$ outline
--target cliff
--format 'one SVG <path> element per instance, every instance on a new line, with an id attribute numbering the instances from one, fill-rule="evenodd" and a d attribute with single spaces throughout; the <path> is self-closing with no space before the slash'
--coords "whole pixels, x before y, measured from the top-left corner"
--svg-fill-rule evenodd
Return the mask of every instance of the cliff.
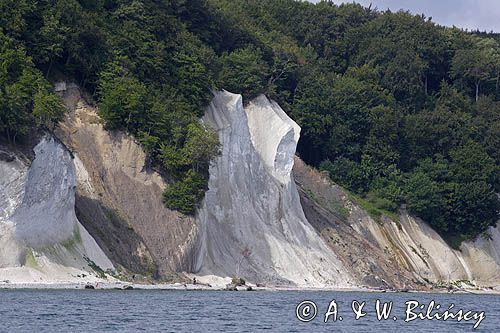
<path id="1" fill-rule="evenodd" d="M 167 184 L 160 175 L 146 166 L 146 156 L 139 144 L 134 141 L 132 137 L 121 132 L 112 132 L 105 130 L 95 108 L 88 104 L 81 94 L 77 86 L 69 84 L 60 93 L 70 112 L 57 132 L 58 137 L 74 153 L 78 182 L 76 193 L 76 211 L 81 221 L 92 234 L 102 249 L 124 272 L 158 278 L 168 278 L 172 273 L 191 270 L 191 253 L 197 230 L 194 219 L 165 208 L 161 200 L 161 193 Z"/>
<path id="2" fill-rule="evenodd" d="M 453 249 L 426 223 L 402 210 L 397 218 L 385 216 L 374 218 L 366 212 L 353 196 L 339 186 L 331 182 L 327 176 L 312 169 L 296 158 L 294 173 L 301 192 L 301 200 L 307 218 L 335 252 L 346 261 L 345 266 L 355 271 L 350 274 L 363 277 L 365 285 L 404 288 L 413 288 L 437 285 L 457 284 L 464 286 L 476 284 L 480 286 L 497 287 L 500 279 L 499 242 L 499 228 L 490 228 L 488 237 L 481 236 L 473 242 L 463 242 L 458 251 Z"/>
<path id="3" fill-rule="evenodd" d="M 216 93 L 202 120 L 218 132 L 222 153 L 212 162 L 209 172 L 209 189 L 194 218 L 166 209 L 161 200 L 161 193 L 168 184 L 165 177 L 149 167 L 144 150 L 127 134 L 105 130 L 94 107 L 87 103 L 76 85 L 60 84 L 57 89 L 70 112 L 55 133 L 57 139 L 48 134 L 35 146 L 33 157 L 3 146 L 0 155 L 0 281 L 35 282 L 100 280 L 105 269 L 130 279 L 139 276 L 149 279 L 178 281 L 195 275 L 200 281 L 224 285 L 233 277 L 242 277 L 250 282 L 272 286 L 340 288 L 361 286 L 403 289 L 425 289 L 441 285 L 497 287 L 500 279 L 500 233 L 498 228 L 490 228 L 489 236 L 461 244 L 460 250 L 454 250 L 427 224 L 402 210 L 398 216 L 370 216 L 358 199 L 334 183 L 325 175 L 304 164 L 295 154 L 301 128 L 275 103 L 262 95 L 244 105 L 241 96 L 225 92 Z"/>
<path id="4" fill-rule="evenodd" d="M 210 166 L 209 190 L 198 214 L 201 231 L 196 272 L 201 275 L 242 276 L 253 283 L 324 287 L 343 287 L 355 284 L 354 279 L 348 275 L 340 260 L 317 235 L 304 216 L 295 184 L 291 172 L 296 145 L 299 138 L 300 128 L 275 104 L 262 95 L 244 107 L 241 96 L 225 92 L 216 94 L 203 119 L 218 131 L 223 153 Z"/>
<path id="5" fill-rule="evenodd" d="M 16 154 L 2 150 L 4 158 L 0 159 L 0 197 L 2 198 L 0 216 L 0 280 L 18 283 L 97 281 L 104 279 L 104 270 L 114 270 L 112 263 L 99 248 L 94 240 L 78 220 L 75 213 L 75 190 L 76 182 L 75 169 L 71 155 L 64 146 L 50 136 L 44 136 L 34 149 L 35 157 L 32 161 L 20 153 Z"/>

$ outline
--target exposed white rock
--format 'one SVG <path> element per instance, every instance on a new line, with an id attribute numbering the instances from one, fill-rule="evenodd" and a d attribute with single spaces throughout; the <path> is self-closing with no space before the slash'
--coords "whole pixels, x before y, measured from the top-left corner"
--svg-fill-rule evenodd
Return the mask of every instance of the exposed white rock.
<path id="1" fill-rule="evenodd" d="M 353 228 L 360 233 L 369 239 L 376 242 L 380 248 L 385 249 L 404 267 L 417 275 L 430 281 L 471 280 L 471 275 L 469 270 L 465 263 L 460 251 L 451 249 L 447 243 L 427 224 L 420 220 L 410 216 L 405 213 L 400 216 L 400 222 L 396 222 L 388 220 L 381 224 L 376 222 L 367 215 L 361 216 L 355 212 L 351 221 Z"/>
<path id="2" fill-rule="evenodd" d="M 2 181 L 0 185 L 0 193 L 9 200 L 0 201 L 2 213 L 0 220 L 0 280 L 15 280 L 12 282 L 26 282 L 75 281 L 76 275 L 88 276 L 92 269 L 89 265 L 91 261 L 104 270 L 113 269 L 113 265 L 78 221 L 74 209 L 76 180 L 75 167 L 69 152 L 58 142 L 52 138 L 46 137 L 35 147 L 35 158 L 30 167 L 17 159 L 10 161 L 0 161 L 0 173 Z"/>
<path id="3" fill-rule="evenodd" d="M 460 248 L 471 273 L 472 279 L 481 285 L 493 287 L 500 285 L 500 223 L 499 221 L 495 227 L 490 227 L 488 231 L 484 236 L 480 236 L 473 242 L 464 242 Z"/>
<path id="4" fill-rule="evenodd" d="M 24 197 L 21 204 L 12 216 L 11 221 L 15 224 L 16 238 L 27 246 L 33 248 L 38 249 L 70 239 L 76 230 L 77 220 L 74 209 L 74 194 L 76 182 L 75 170 L 70 154 L 59 144 L 52 139 L 44 138 L 34 149 L 36 156 L 30 167 L 26 181 Z"/>
<path id="5" fill-rule="evenodd" d="M 300 127 L 291 119 L 286 114 L 276 102 L 267 99 L 264 95 L 260 95 L 248 105 L 245 109 L 248 119 L 248 125 L 251 135 L 252 143 L 267 169 L 269 173 L 282 183 L 285 184 L 293 178 L 290 176 L 293 166 L 294 160 L 293 158 L 300 135 Z"/>
<path id="6" fill-rule="evenodd" d="M 307 221 L 302 210 L 298 193 L 291 176 L 294 155 L 300 129 L 281 109 L 277 104 L 262 96 L 252 101 L 244 109 L 241 96 L 225 92 L 218 92 L 209 107 L 203 120 L 217 129 L 222 147 L 222 153 L 210 167 L 209 189 L 198 215 L 198 220 L 201 226 L 200 247 L 195 269 L 199 275 L 214 275 L 224 277 L 243 277 L 252 282 L 276 285 L 291 285 L 315 287 L 344 287 L 355 283 L 332 252 L 327 247 Z"/>
<path id="7" fill-rule="evenodd" d="M 13 156 L 9 153 L 4 151 L 0 151 L 5 157 L 5 159 L 0 161 L 0 222 L 5 221 L 9 218 L 20 203 L 24 194 L 24 185 L 26 174 L 26 169 L 23 163 L 17 156 Z"/>

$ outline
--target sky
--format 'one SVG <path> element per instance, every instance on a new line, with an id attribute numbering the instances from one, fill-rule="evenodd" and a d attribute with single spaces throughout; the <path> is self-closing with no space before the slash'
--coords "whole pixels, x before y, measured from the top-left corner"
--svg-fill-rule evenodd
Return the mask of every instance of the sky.
<path id="1" fill-rule="evenodd" d="M 426 17 L 432 17 L 432 21 L 443 25 L 450 26 L 454 25 L 461 28 L 472 30 L 491 31 L 500 32 L 500 0 L 357 0 L 353 1 L 368 7 L 372 2 L 372 8 L 377 8 L 381 10 L 391 9 L 392 11 L 396 11 L 400 9 L 410 10 L 413 14 L 425 14 Z M 338 0 L 334 0 L 335 3 L 352 2 L 352 0 L 346 1 Z M 319 2 L 319 0 L 309 0 L 312 2 Z"/>

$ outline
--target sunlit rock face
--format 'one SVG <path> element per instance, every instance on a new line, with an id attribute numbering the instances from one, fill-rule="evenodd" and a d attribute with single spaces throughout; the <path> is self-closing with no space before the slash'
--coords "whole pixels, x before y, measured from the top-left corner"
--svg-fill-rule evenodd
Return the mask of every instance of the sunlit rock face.
<path id="1" fill-rule="evenodd" d="M 273 285 L 321 286 L 342 287 L 354 283 L 332 251 L 327 247 L 305 218 L 291 173 L 296 145 L 299 138 L 300 128 L 283 111 L 277 104 L 262 96 L 255 99 L 243 108 L 242 97 L 228 92 L 218 92 L 208 108 L 204 120 L 218 131 L 222 150 L 221 154 L 210 167 L 209 189 L 198 215 L 201 231 L 199 238 L 200 244 L 195 269 L 199 275 L 213 275 L 225 277 L 243 277 L 252 282 Z"/>
<path id="2" fill-rule="evenodd" d="M 490 227 L 487 233 L 478 237 L 474 242 L 466 242 L 462 244 L 460 248 L 464 256 L 473 280 L 477 282 L 481 285 L 498 288 L 500 284 L 500 223 L 499 221 L 495 227 Z"/>
<path id="3" fill-rule="evenodd" d="M 27 170 L 26 164 L 13 154 L 4 150 L 0 151 L 0 232 L 0 268 L 11 266 L 18 266 L 22 259 L 22 252 L 18 242 L 13 238 L 14 226 L 10 219 L 17 207 L 21 204 L 24 193 L 24 186 Z"/>
<path id="4" fill-rule="evenodd" d="M 30 282 L 70 280 L 81 271 L 92 271 L 88 264 L 90 260 L 103 269 L 113 269 L 113 266 L 88 233 L 79 223 L 74 211 L 76 176 L 75 167 L 71 156 L 65 147 L 52 137 L 46 135 L 34 149 L 35 157 L 30 166 L 16 155 L 0 160 L 0 194 L 2 199 L 0 205 L 0 277 L 19 282 Z M 36 281 L 31 280 L 32 272 L 36 272 Z"/>
<path id="5" fill-rule="evenodd" d="M 302 204 L 306 217 L 341 260 L 352 276 L 360 278 L 362 284 L 372 287 L 413 289 L 428 288 L 433 283 L 469 286 L 474 285 L 497 288 L 500 284 L 500 230 L 498 226 L 489 228 L 488 232 L 473 241 L 463 242 L 459 249 L 453 249 L 430 225 L 418 218 L 410 215 L 405 209 L 401 209 L 398 218 L 385 216 L 374 218 L 360 206 L 346 190 L 331 181 L 328 175 L 312 168 L 296 157 L 293 172 L 298 186 Z"/>
<path id="6" fill-rule="evenodd" d="M 53 139 L 44 138 L 34 149 L 36 156 L 31 165 L 26 179 L 24 196 L 21 204 L 11 218 L 12 222 L 16 225 L 16 238 L 27 246 L 35 249 L 39 249 L 71 238 L 77 226 L 77 220 L 74 209 L 76 179 L 75 170 L 71 156 L 60 144 Z"/>

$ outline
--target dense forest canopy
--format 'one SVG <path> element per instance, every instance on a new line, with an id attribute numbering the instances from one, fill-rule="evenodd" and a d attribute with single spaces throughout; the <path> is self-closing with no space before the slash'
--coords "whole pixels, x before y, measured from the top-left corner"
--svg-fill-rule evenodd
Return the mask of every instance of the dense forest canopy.
<path id="1" fill-rule="evenodd" d="M 124 129 L 133 134 L 145 147 L 153 164 L 166 171 L 176 182 L 166 190 L 164 200 L 169 207 L 191 214 L 205 191 L 209 160 L 219 152 L 216 135 L 197 121 L 211 97 L 211 90 L 224 88 L 248 98 L 264 93 L 275 99 L 303 129 L 298 152 L 305 161 L 329 172 L 333 180 L 368 200 L 380 211 L 396 211 L 403 203 L 413 213 L 423 218 L 449 239 L 463 239 L 477 236 L 496 223 L 499 211 L 500 119 L 500 44 L 496 34 L 474 33 L 438 26 L 424 16 L 403 12 L 381 12 L 354 4 L 336 5 L 326 0 L 318 4 L 289 0 L 12 0 L 0 0 L 0 130 L 9 138 L 27 134 L 30 126 L 49 126 L 62 118 L 60 105 L 48 87 L 47 78 L 57 71 L 74 78 L 98 100 L 101 115 L 109 129 Z"/>

